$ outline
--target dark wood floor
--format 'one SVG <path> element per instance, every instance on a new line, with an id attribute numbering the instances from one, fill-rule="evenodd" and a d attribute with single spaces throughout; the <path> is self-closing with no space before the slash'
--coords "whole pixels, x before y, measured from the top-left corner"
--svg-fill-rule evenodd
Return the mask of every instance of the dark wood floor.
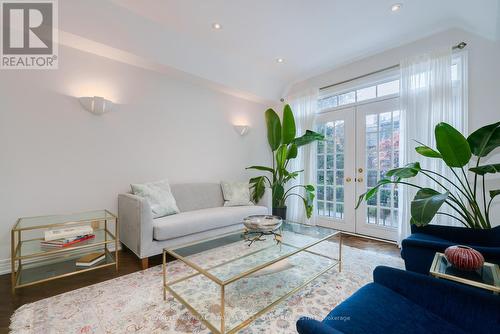
<path id="1" fill-rule="evenodd" d="M 76 289 L 111 279 L 141 270 L 141 265 L 136 256 L 129 251 L 124 250 L 120 252 L 120 267 L 118 273 L 112 268 L 106 268 L 88 272 L 21 289 L 18 290 L 15 295 L 11 294 L 10 274 L 0 276 L 0 333 L 8 333 L 8 329 L 10 322 L 10 317 L 17 308 L 24 304 L 29 303 Z M 372 250 L 376 252 L 399 257 L 399 250 L 395 245 L 378 241 L 352 236 L 343 236 L 344 244 L 350 246 L 362 249 Z M 161 264 L 161 256 L 150 257 L 149 264 L 151 266 Z"/>

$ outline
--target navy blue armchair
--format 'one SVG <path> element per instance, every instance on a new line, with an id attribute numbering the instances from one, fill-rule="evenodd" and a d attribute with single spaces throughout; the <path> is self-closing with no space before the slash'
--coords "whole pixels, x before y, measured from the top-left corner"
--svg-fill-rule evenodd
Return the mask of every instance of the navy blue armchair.
<path id="1" fill-rule="evenodd" d="M 498 333 L 500 328 L 500 297 L 489 292 L 453 282 L 403 270 L 380 266 L 375 269 L 373 274 L 374 282 L 366 285 L 332 310 L 322 322 L 308 318 L 302 318 L 297 321 L 297 331 L 301 334 L 365 334 L 369 333 L 378 334 L 400 333 L 409 334 L 426 333 L 455 334 L 468 333 L 483 334 Z"/>
<path id="2" fill-rule="evenodd" d="M 486 261 L 499 264 L 500 262 L 500 226 L 487 230 L 435 225 L 430 225 L 419 227 L 412 225 L 411 228 L 412 234 L 407 238 L 402 241 L 402 248 L 401 255 L 405 262 L 406 269 L 412 271 L 424 274 L 428 274 L 431 265 L 436 252 L 443 252 L 447 247 L 459 244 L 469 246 L 477 250 L 484 256 Z"/>

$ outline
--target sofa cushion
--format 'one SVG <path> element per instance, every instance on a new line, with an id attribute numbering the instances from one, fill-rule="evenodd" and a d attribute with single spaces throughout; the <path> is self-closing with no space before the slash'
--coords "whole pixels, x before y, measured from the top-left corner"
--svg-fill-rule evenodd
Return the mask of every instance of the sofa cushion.
<path id="1" fill-rule="evenodd" d="M 162 181 L 151 182 L 143 184 L 131 184 L 131 187 L 133 194 L 147 199 L 150 205 L 153 214 L 153 218 L 157 218 L 178 213 L 179 211 L 175 199 L 172 194 L 168 180 L 160 180 Z"/>
<path id="2" fill-rule="evenodd" d="M 344 333 L 403 333 L 407 334 L 420 333 L 452 333 L 454 334 L 465 333 L 462 329 L 453 324 L 448 322 L 388 288 L 376 283 L 370 283 L 360 289 L 350 297 L 330 312 L 323 322 L 328 325 Z"/>
<path id="3" fill-rule="evenodd" d="M 219 183 L 187 183 L 185 184 L 172 184 L 171 187 L 172 193 L 176 201 L 178 207 L 181 212 L 184 212 L 209 208 L 222 207 L 224 203 L 221 186 Z"/>
<path id="4" fill-rule="evenodd" d="M 191 234 L 228 226 L 241 224 L 243 219 L 248 216 L 258 214 L 268 214 L 267 208 L 262 206 L 239 206 L 237 207 L 221 207 L 182 212 L 176 215 L 159 218 L 153 220 L 153 234 L 155 240 L 167 240 Z"/>

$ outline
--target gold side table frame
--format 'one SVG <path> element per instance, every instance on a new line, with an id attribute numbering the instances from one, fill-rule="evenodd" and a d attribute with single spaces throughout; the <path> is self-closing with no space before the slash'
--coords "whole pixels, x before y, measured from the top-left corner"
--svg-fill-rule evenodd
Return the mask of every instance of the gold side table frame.
<path id="1" fill-rule="evenodd" d="M 117 272 L 119 267 L 118 250 L 119 241 L 118 230 L 118 221 L 117 216 L 107 210 L 99 210 L 97 211 L 85 212 L 66 215 L 57 215 L 19 218 L 11 231 L 11 285 L 13 294 L 20 288 L 42 283 L 61 278 L 106 267 L 114 266 Z M 44 240 L 43 236 L 34 238 L 23 238 L 27 234 L 41 234 L 45 229 L 69 227 L 77 225 L 91 225 L 94 229 L 96 236 L 94 240 L 66 248 L 42 249 L 40 242 Z M 78 267 L 70 262 L 84 255 L 99 250 L 103 250 L 106 256 L 104 262 L 90 267 Z M 111 232 L 109 228 L 110 223 L 114 224 L 115 232 Z M 114 252 L 108 248 L 114 244 Z M 63 272 L 60 274 L 52 274 L 59 271 Z M 23 280 L 24 275 L 29 277 Z"/>
<path id="2" fill-rule="evenodd" d="M 496 264 L 485 262 L 483 267 L 488 267 L 491 271 L 492 277 L 496 285 L 492 285 L 480 282 L 449 274 L 443 272 L 439 270 L 440 263 L 445 257 L 444 253 L 436 252 L 432 263 L 430 269 L 430 274 L 435 277 L 440 278 L 446 279 L 460 283 L 491 291 L 495 294 L 500 293 L 500 270 L 498 265 Z"/>
<path id="3" fill-rule="evenodd" d="M 273 308 L 290 296 L 294 294 L 313 281 L 333 268 L 337 266 L 340 273 L 342 269 L 342 232 L 334 230 L 332 230 L 332 234 L 326 237 L 320 239 L 304 247 L 299 247 L 288 244 L 285 239 L 280 243 L 297 249 L 296 250 L 268 262 L 262 264 L 226 280 L 221 280 L 209 272 L 211 270 L 215 268 L 240 259 L 246 256 L 256 254 L 254 252 L 241 256 L 206 269 L 202 268 L 188 259 L 176 253 L 174 249 L 163 249 L 163 262 L 162 266 L 163 276 L 163 297 L 166 301 L 166 294 L 169 292 L 200 320 L 204 324 L 214 333 L 219 334 L 232 334 L 241 330 L 246 327 L 257 318 Z M 335 261 L 311 277 L 307 278 L 304 282 L 262 309 L 250 316 L 245 321 L 226 331 L 225 318 L 225 296 L 226 288 L 229 284 L 249 276 L 254 273 L 301 252 L 305 252 L 333 260 Z M 217 328 L 203 316 L 188 302 L 171 288 L 172 285 L 196 276 L 203 275 L 215 283 L 220 286 L 220 328 Z M 167 253 L 197 271 L 192 274 L 167 283 L 167 268 L 166 255 Z M 330 240 L 338 235 L 339 258 L 337 259 L 313 251 L 308 249 L 322 242 Z M 206 239 L 186 245 L 183 245 L 175 248 L 180 248 L 206 241 Z M 234 232 L 226 234 L 234 234 Z M 241 242 L 245 242 L 242 238 Z"/>

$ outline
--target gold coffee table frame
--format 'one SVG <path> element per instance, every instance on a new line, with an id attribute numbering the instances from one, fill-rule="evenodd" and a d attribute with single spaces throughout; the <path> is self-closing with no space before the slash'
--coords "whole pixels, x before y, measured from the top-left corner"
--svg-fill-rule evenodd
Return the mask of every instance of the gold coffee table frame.
<path id="1" fill-rule="evenodd" d="M 118 221 L 117 216 L 107 210 L 93 211 L 63 215 L 40 216 L 19 218 L 11 231 L 11 278 L 12 294 L 17 289 L 101 268 L 113 266 L 118 270 Z M 40 243 L 44 238 L 39 236 L 45 229 L 69 227 L 77 225 L 91 225 L 94 229 L 95 238 L 86 242 L 65 248 L 43 248 Z M 77 258 L 89 253 L 103 250 L 105 254 L 104 261 L 90 267 L 78 267 L 74 264 Z M 109 223 L 114 223 L 115 229 L 114 235 L 109 229 Z M 114 252 L 107 248 L 112 245 L 115 247 Z M 27 238 L 22 238 L 26 235 L 32 235 Z"/>
<path id="2" fill-rule="evenodd" d="M 339 271 L 341 273 L 342 263 L 342 232 L 332 229 L 331 235 L 319 239 L 303 247 L 299 247 L 286 243 L 285 239 L 280 243 L 297 249 L 293 252 L 286 254 L 268 262 L 257 266 L 251 269 L 226 280 L 222 280 L 211 274 L 209 271 L 216 268 L 250 255 L 258 253 L 261 249 L 246 254 L 206 269 L 202 268 L 185 257 L 176 253 L 174 249 L 178 249 L 236 234 L 234 232 L 229 233 L 212 238 L 206 239 L 176 247 L 173 249 L 163 249 L 163 297 L 165 301 L 167 291 L 177 299 L 214 333 L 221 334 L 232 334 L 246 327 L 257 318 L 277 305 L 288 297 L 297 292 L 317 278 L 338 265 Z M 238 325 L 226 331 L 225 327 L 225 287 L 230 284 L 236 281 L 244 278 L 258 271 L 301 252 L 305 252 L 333 260 L 334 262 L 304 282 L 262 309 L 249 317 Z M 220 286 L 220 329 L 217 328 L 203 316 L 188 302 L 171 288 L 170 286 L 180 282 L 201 274 Z M 166 255 L 167 253 L 197 271 L 197 272 L 167 283 L 166 266 Z M 335 236 L 339 236 L 339 258 L 337 259 L 310 250 L 308 249 L 320 243 L 334 238 Z M 243 235 L 244 230 L 240 231 Z M 245 242 L 242 238 L 241 242 Z"/>

